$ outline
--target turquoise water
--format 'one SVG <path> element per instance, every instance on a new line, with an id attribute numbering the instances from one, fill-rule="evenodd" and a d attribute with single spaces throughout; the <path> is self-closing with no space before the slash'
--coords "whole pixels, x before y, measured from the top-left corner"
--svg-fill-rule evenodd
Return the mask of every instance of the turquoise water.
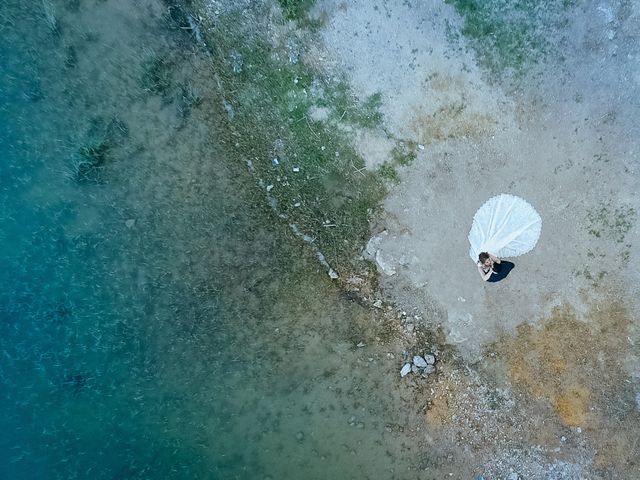
<path id="1" fill-rule="evenodd" d="M 0 382 L 0 479 L 63 478 L 404 478 L 413 461 L 403 432 L 411 420 L 410 409 L 397 409 L 397 366 L 387 353 L 396 352 L 383 321 L 340 295 L 313 257 L 256 199 L 249 176 L 227 156 L 209 59 L 188 32 L 175 27 L 167 4 L 150 0 L 24 1 L 8 0 L 0 6 L 2 76 L 0 80 L 2 130 L 0 134 Z"/>

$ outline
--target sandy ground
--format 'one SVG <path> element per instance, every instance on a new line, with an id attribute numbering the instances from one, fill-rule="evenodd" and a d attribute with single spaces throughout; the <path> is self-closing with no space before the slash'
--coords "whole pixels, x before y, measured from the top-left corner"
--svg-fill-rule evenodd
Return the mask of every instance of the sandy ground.
<path id="1" fill-rule="evenodd" d="M 390 300 L 432 327 L 441 327 L 467 366 L 457 370 L 445 370 L 427 395 L 425 441 L 429 448 L 446 440 L 457 453 L 448 460 L 456 472 L 483 473 L 489 478 L 619 478 L 636 478 L 638 452 L 640 399 L 638 313 L 638 182 L 640 55 L 640 7 L 628 2 L 587 2 L 567 12 L 568 25 L 561 31 L 547 31 L 558 47 L 541 65 L 518 81 L 506 82 L 490 77 L 461 39 L 451 40 L 446 28 L 458 29 L 462 21 L 451 7 L 440 2 L 383 2 L 323 0 L 317 4 L 313 14 L 324 21 L 322 36 L 327 66 L 346 73 L 360 97 L 382 92 L 385 129 L 363 137 L 361 149 L 372 168 L 386 158 L 396 139 L 418 143 L 417 160 L 400 170 L 400 182 L 392 188 L 374 230 L 368 251 L 379 261 L 384 292 Z M 505 281 L 497 284 L 483 284 L 469 255 L 467 236 L 474 213 L 491 195 L 508 192 L 527 199 L 543 217 L 542 236 L 533 252 L 513 260 L 517 267 Z M 499 392 L 500 403 L 489 401 Z M 438 472 L 438 465 L 424 466 Z"/>

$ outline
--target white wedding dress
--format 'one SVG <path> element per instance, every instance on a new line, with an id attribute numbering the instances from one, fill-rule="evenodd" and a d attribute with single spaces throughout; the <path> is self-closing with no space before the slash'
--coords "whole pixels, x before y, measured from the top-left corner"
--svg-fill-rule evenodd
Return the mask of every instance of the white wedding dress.
<path id="1" fill-rule="evenodd" d="M 478 253 L 487 252 L 500 257 L 514 257 L 525 254 L 534 248 L 540 236 L 542 223 L 541 217 L 533 207 L 526 201 L 516 196 L 508 194 L 501 194 L 491 198 L 480 207 L 474 216 L 472 225 L 468 238 L 471 245 L 469 253 L 474 262 L 478 262 Z"/>

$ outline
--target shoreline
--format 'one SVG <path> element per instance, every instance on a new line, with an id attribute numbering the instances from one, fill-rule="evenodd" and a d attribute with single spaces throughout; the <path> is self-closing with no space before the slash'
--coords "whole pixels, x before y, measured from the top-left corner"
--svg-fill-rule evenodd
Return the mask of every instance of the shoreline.
<path id="1" fill-rule="evenodd" d="M 364 106 L 371 100 L 373 124 L 346 126 L 328 104 L 303 106 L 337 131 L 346 130 L 355 152 L 364 157 L 353 169 L 367 168 L 384 182 L 386 192 L 379 198 L 383 207 L 366 216 L 371 235 L 358 237 L 359 258 L 367 250 L 378 272 L 359 276 L 357 268 L 341 278 L 341 288 L 362 301 L 360 286 L 372 280 L 364 295 L 364 306 L 388 308 L 409 343 L 415 326 L 438 333 L 443 348 L 452 348 L 451 366 L 434 380 L 425 423 L 435 436 L 456 434 L 466 438 L 510 431 L 516 436 L 474 446 L 454 462 L 461 470 L 484 464 L 484 474 L 504 475 L 515 472 L 535 478 L 573 478 L 593 471 L 592 464 L 604 465 L 608 472 L 623 472 L 637 431 L 626 430 L 615 461 L 596 450 L 617 420 L 608 421 L 587 412 L 606 408 L 610 396 L 598 387 L 598 367 L 585 360 L 576 361 L 585 349 L 602 356 L 594 332 L 611 323 L 604 363 L 616 371 L 609 386 L 632 402 L 623 415 L 639 415 L 633 406 L 634 389 L 626 389 L 621 377 L 640 388 L 631 373 L 640 360 L 629 345 L 610 336 L 638 335 L 633 312 L 639 308 L 622 277 L 614 277 L 610 269 L 632 279 L 637 277 L 638 247 L 630 237 L 635 228 L 637 201 L 632 200 L 634 161 L 632 145 L 625 150 L 615 138 L 629 138 L 616 119 L 632 130 L 631 115 L 619 101 L 615 110 L 603 111 L 612 80 L 590 79 L 593 97 L 584 90 L 589 62 L 598 62 L 584 45 L 597 44 L 612 72 L 624 70 L 616 59 L 617 49 L 633 53 L 632 13 L 623 9 L 597 17 L 601 30 L 583 28 L 583 21 L 595 7 L 554 3 L 546 16 L 524 11 L 518 31 L 509 16 L 490 3 L 479 12 L 465 11 L 466 3 L 432 4 L 413 17 L 411 5 L 343 5 L 327 0 L 300 14 L 299 25 L 284 22 L 271 10 L 273 51 L 291 61 L 291 38 L 300 50 L 293 56 L 335 76 L 343 75 Z M 482 201 L 499 192 L 520 193 L 540 207 L 545 227 L 536 251 L 521 260 L 524 277 L 513 276 L 494 292 L 480 287 L 468 262 L 465 224 Z M 431 281 L 429 256 L 448 258 L 440 238 L 451 238 L 453 249 L 464 253 L 448 267 L 455 280 Z M 541 392 L 534 383 L 546 384 L 511 350 L 525 338 L 532 359 L 550 355 L 539 368 L 560 383 Z M 442 410 L 444 398 L 458 416 L 487 422 L 481 427 L 449 422 Z M 610 174 L 624 187 L 619 192 L 590 182 L 591 175 Z M 545 441 L 527 431 L 535 417 L 546 419 Z M 564 252 L 557 266 L 540 267 L 541 257 L 553 258 L 557 251 Z M 307 51 L 299 46 L 313 36 L 325 43 Z M 421 43 L 394 23 L 403 23 L 408 33 L 414 29 L 424 34 Z M 481 183 L 483 172 L 490 172 L 489 192 Z M 597 258 L 608 260 L 610 268 L 598 270 Z M 492 29 L 500 33 L 489 42 L 482 36 Z M 456 384 L 454 398 L 440 390 Z M 591 187 L 582 204 L 577 203 L 584 190 L 580 185 Z M 313 239 L 312 230 L 303 230 L 301 238 Z M 492 417 L 517 418 L 521 425 Z M 568 82 L 576 92 L 568 94 L 562 82 Z M 613 367 L 619 355 L 626 367 Z M 567 332 L 561 322 L 573 325 L 574 332 Z M 526 272 L 532 272 L 536 282 L 526 281 Z M 586 429 L 585 441 L 573 435 Z M 526 412 L 524 417 L 514 412 L 518 405 Z M 558 461 L 560 449 L 568 453 Z M 504 302 L 491 299 L 495 292 Z M 572 385 L 568 372 L 579 382 Z"/>

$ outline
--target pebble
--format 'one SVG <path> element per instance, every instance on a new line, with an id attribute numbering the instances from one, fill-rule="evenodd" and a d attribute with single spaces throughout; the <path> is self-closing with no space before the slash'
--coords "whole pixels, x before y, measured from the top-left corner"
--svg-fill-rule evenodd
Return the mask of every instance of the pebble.
<path id="1" fill-rule="evenodd" d="M 424 355 L 424 357 L 427 364 L 430 365 L 434 365 L 436 360 L 434 355 L 430 354 Z"/>
<path id="2" fill-rule="evenodd" d="M 413 359 L 413 364 L 417 367 L 418 367 L 422 368 L 427 366 L 429 364 L 428 363 L 423 357 L 419 356 L 414 356 Z"/>
<path id="3" fill-rule="evenodd" d="M 428 375 L 433 373 L 437 370 L 436 369 L 434 365 L 427 365 L 423 370 L 423 375 Z"/>
<path id="4" fill-rule="evenodd" d="M 411 365 L 410 363 L 406 363 L 402 368 L 400 372 L 401 377 L 403 377 L 407 375 L 411 370 Z"/>

